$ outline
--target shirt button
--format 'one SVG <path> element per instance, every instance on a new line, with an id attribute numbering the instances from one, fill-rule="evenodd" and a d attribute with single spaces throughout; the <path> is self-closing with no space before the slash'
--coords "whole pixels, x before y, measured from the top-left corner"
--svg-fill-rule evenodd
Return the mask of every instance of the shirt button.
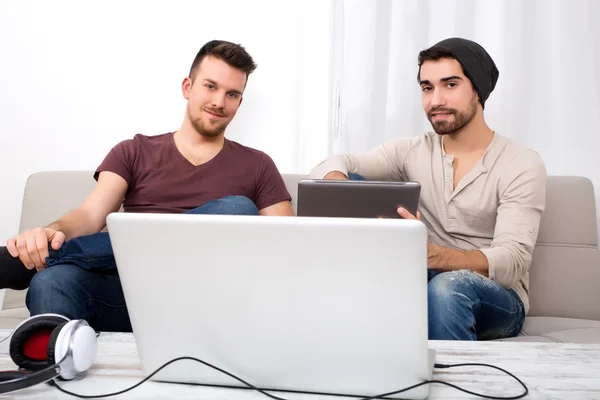
<path id="1" fill-rule="evenodd" d="M 450 180 L 450 177 L 446 177 L 445 180 L 447 182 L 451 181 Z"/>

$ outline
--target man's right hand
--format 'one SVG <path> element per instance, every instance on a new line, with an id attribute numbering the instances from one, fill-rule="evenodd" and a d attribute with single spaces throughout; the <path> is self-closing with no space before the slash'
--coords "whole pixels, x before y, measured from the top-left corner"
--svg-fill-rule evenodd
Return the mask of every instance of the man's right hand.
<path id="1" fill-rule="evenodd" d="M 46 266 L 46 259 L 49 255 L 48 246 L 49 242 L 54 250 L 58 250 L 63 244 L 65 240 L 65 234 L 50 228 L 38 228 L 28 230 L 17 236 L 7 241 L 6 248 L 13 257 L 19 258 L 26 268 L 30 270 L 34 268 L 38 271 Z"/>
<path id="2" fill-rule="evenodd" d="M 348 176 L 347 176 L 341 172 L 337 171 L 332 171 L 325 175 L 323 179 L 332 180 L 349 180 Z"/>

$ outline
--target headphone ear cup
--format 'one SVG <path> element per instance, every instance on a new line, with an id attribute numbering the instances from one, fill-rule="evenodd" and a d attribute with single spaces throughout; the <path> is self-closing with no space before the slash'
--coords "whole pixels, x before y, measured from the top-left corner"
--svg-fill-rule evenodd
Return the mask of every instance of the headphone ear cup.
<path id="1" fill-rule="evenodd" d="M 61 331 L 68 322 L 64 322 L 57 326 L 52 332 L 49 339 L 47 346 L 47 366 L 51 366 L 56 364 L 57 360 L 55 360 L 55 352 L 57 340 L 59 335 Z"/>
<path id="2" fill-rule="evenodd" d="M 56 327 L 52 333 L 48 342 L 47 359 L 47 367 L 60 363 L 61 371 L 59 378 L 63 380 L 69 380 L 78 378 L 83 376 L 92 365 L 96 355 L 97 349 L 97 342 L 96 333 L 85 320 L 71 320 Z"/>
<path id="3" fill-rule="evenodd" d="M 64 317 L 56 315 L 46 315 L 42 314 L 31 318 L 20 324 L 15 330 L 10 341 L 9 349 L 9 353 L 14 363 L 19 367 L 26 370 L 33 371 L 40 370 L 48 366 L 48 356 L 47 352 L 49 339 L 56 327 L 64 323 L 69 320 Z"/>

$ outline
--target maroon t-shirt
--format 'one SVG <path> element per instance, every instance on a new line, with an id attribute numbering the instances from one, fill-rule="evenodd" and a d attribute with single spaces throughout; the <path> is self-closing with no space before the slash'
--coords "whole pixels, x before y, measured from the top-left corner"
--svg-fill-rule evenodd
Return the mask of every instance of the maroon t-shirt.
<path id="1" fill-rule="evenodd" d="M 211 160 L 199 166 L 193 166 L 179 151 L 174 143 L 173 132 L 159 135 L 149 136 L 138 134 L 132 139 L 124 140 L 112 148 L 94 174 L 96 181 L 101 171 L 109 171 L 122 176 L 129 186 L 123 204 L 124 212 L 171 213 L 180 213 L 201 206 L 209 201 L 232 195 L 242 195 L 252 200 L 259 210 L 283 201 L 290 201 L 291 197 L 273 160 L 265 153 L 226 139 L 223 149 Z"/>

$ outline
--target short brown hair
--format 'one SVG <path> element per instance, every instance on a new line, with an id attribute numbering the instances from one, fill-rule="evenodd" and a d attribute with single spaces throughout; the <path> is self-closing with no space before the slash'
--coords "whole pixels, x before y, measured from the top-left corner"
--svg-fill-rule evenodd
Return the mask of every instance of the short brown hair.
<path id="1" fill-rule="evenodd" d="M 421 82 L 420 75 L 420 70 L 425 61 L 436 61 L 443 58 L 456 59 L 455 55 L 449 50 L 432 47 L 421 51 L 418 56 L 418 67 L 419 65 L 417 80 L 419 84 Z M 464 69 L 461 63 L 461 67 L 466 77 Z"/>
<path id="2" fill-rule="evenodd" d="M 225 62 L 231 66 L 246 73 L 246 78 L 255 70 L 257 66 L 252 58 L 241 45 L 232 43 L 227 41 L 217 40 L 212 40 L 207 43 L 200 49 L 195 58 L 190 69 L 189 77 L 193 80 L 196 70 L 204 58 L 209 55 L 217 58 Z"/>

